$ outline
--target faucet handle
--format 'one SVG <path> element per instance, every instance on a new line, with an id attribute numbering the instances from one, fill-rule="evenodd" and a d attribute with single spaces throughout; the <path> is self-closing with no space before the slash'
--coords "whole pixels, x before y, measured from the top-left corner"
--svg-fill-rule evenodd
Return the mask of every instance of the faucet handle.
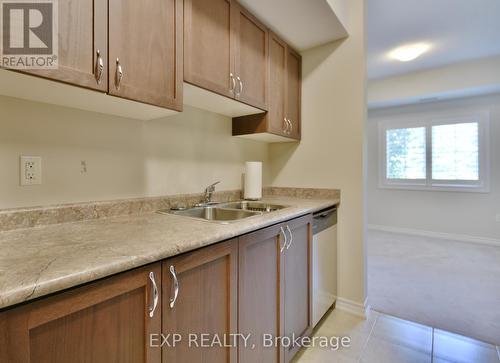
<path id="1" fill-rule="evenodd" d="M 206 188 L 206 191 L 213 191 L 215 190 L 215 186 L 221 182 L 219 181 L 216 182 L 210 185 Z"/>

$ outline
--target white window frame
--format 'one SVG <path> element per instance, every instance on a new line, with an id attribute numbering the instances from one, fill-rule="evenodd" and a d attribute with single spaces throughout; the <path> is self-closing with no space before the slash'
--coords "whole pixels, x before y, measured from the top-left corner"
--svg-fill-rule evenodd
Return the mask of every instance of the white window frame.
<path id="1" fill-rule="evenodd" d="M 379 138 L 378 142 L 379 160 L 379 188 L 389 189 L 436 191 L 475 192 L 488 193 L 490 189 L 490 136 L 489 129 L 490 125 L 489 112 L 485 111 L 476 111 L 467 113 L 414 116 L 403 118 L 384 121 L 379 121 Z M 479 152 L 479 181 L 455 180 L 432 180 L 432 127 L 434 126 L 463 123 L 473 123 L 478 122 Z M 387 179 L 387 130 L 403 128 L 418 128 L 425 127 L 426 131 L 426 179 Z"/>

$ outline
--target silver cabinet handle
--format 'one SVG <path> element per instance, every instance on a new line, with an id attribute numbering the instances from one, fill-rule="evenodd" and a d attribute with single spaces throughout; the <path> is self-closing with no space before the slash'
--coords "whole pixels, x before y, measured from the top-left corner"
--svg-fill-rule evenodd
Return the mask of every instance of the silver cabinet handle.
<path id="1" fill-rule="evenodd" d="M 286 247 L 287 251 L 289 249 L 292 244 L 293 240 L 293 235 L 291 231 L 291 230 L 287 224 L 286 228 L 290 235 L 290 240 L 287 246 Z"/>
<path id="2" fill-rule="evenodd" d="M 284 120 L 284 124 L 283 133 L 287 134 L 288 129 L 289 125 L 288 127 L 288 121 L 285 117 Z"/>
<path id="3" fill-rule="evenodd" d="M 284 227 L 280 227 L 280 230 L 284 237 L 284 243 L 282 247 L 280 245 L 280 253 L 282 253 L 287 245 L 287 237 L 284 229 L 282 228 Z"/>
<path id="4" fill-rule="evenodd" d="M 243 84 L 240 77 L 239 76 L 237 77 L 236 78 L 238 82 L 238 86 L 239 86 L 237 91 L 236 92 L 236 97 L 239 97 L 241 95 L 243 88 Z"/>
<path id="5" fill-rule="evenodd" d="M 287 129 L 286 134 L 289 135 L 290 133 L 290 122 L 287 118 L 286 120 L 287 124 Z"/>
<path id="6" fill-rule="evenodd" d="M 95 68 L 95 73 L 96 81 L 98 85 L 101 83 L 103 75 L 104 70 L 104 66 L 103 59 L 101 56 L 100 50 L 98 48 L 96 52 L 97 56 Z"/>
<path id="7" fill-rule="evenodd" d="M 232 92 L 234 92 L 236 87 L 236 81 L 234 76 L 233 73 L 230 73 L 230 76 L 231 86 L 229 91 Z"/>
<path id="8" fill-rule="evenodd" d="M 176 301 L 178 297 L 179 291 L 179 284 L 178 280 L 174 266 L 171 265 L 169 269 L 173 279 L 174 289 L 174 297 L 172 298 L 170 298 L 170 308 L 174 308 Z"/>
<path id="9" fill-rule="evenodd" d="M 287 122 L 289 126 L 288 129 L 287 134 L 290 135 L 292 131 L 293 127 L 291 122 L 288 118 L 287 121 Z"/>
<path id="10" fill-rule="evenodd" d="M 153 289 L 153 304 L 149 309 L 149 317 L 153 319 L 154 313 L 158 304 L 159 294 L 158 288 L 156 283 L 155 278 L 154 272 L 150 272 L 149 275 L 149 279 L 151 280 Z"/>
<path id="11" fill-rule="evenodd" d="M 238 80 L 240 87 L 240 89 L 238 95 L 240 95 L 243 91 L 243 82 L 238 76 Z"/>
<path id="12" fill-rule="evenodd" d="M 115 86 L 117 90 L 119 90 L 123 76 L 123 70 L 119 60 L 119 58 L 117 58 L 116 61 L 116 69 L 115 82 Z"/>

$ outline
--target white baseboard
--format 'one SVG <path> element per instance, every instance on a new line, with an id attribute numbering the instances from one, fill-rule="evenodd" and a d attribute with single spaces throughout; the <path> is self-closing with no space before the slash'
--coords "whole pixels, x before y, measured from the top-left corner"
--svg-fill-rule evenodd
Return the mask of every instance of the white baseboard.
<path id="1" fill-rule="evenodd" d="M 370 224 L 366 227 L 370 230 L 405 234 L 426 237 L 440 239 L 444 239 L 452 241 L 486 245 L 500 247 L 500 239 L 496 239 L 490 238 L 473 236 L 458 234 L 454 234 L 430 231 L 416 229 L 396 227 L 380 225 L 374 225 Z"/>
<path id="2" fill-rule="evenodd" d="M 360 303 L 343 298 L 337 297 L 336 302 L 335 308 L 352 314 L 360 317 L 367 318 L 369 314 L 371 309 L 366 299 L 364 303 Z"/>

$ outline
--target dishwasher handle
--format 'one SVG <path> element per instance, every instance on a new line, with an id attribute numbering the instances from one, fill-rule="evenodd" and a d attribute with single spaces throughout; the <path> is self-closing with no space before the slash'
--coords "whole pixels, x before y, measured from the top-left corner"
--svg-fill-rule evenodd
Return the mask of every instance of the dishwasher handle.
<path id="1" fill-rule="evenodd" d="M 326 218 L 331 215 L 331 214 L 336 213 L 337 209 L 338 208 L 334 207 L 315 213 L 313 216 L 314 219 Z"/>
<path id="2" fill-rule="evenodd" d="M 328 228 L 332 227 L 337 224 L 337 208 L 336 206 L 318 212 L 313 215 L 313 224 L 312 231 L 314 235 Z"/>

